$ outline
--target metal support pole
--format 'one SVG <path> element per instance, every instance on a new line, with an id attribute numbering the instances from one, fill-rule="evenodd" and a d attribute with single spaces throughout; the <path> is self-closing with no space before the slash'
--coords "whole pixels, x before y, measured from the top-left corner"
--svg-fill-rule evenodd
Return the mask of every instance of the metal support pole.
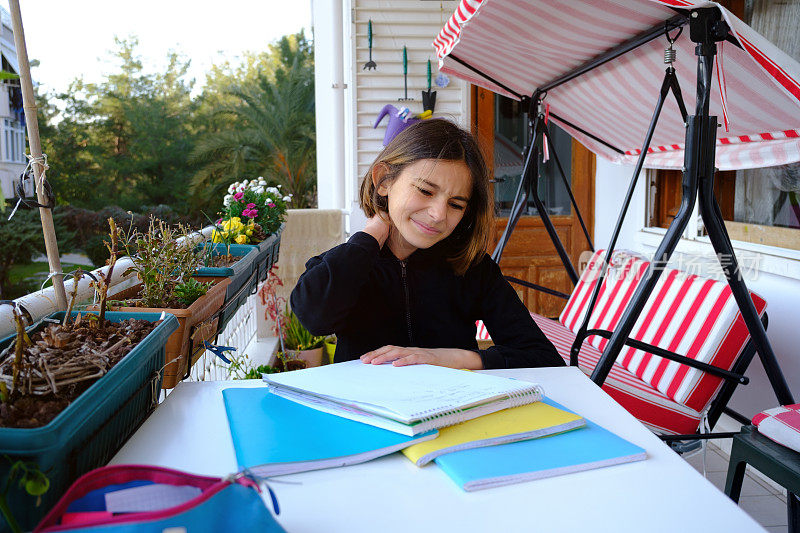
<path id="1" fill-rule="evenodd" d="M 570 359 L 570 366 L 578 366 L 578 357 L 593 310 L 598 298 L 599 292 L 605 278 L 610 259 L 621 231 L 622 226 L 638 182 L 639 177 L 664 103 L 670 90 L 672 90 L 681 111 L 683 120 L 686 121 L 686 111 L 677 78 L 674 72 L 674 68 L 670 66 L 666 71 L 659 95 L 641 151 L 635 167 L 631 181 L 609 245 L 606 250 L 604 259 L 598 279 L 591 296 L 587 311 L 571 348 Z"/>
<path id="2" fill-rule="evenodd" d="M 492 254 L 492 258 L 499 264 L 504 249 L 521 216 L 529 197 L 531 197 L 547 232 L 552 242 L 573 285 L 577 284 L 578 275 L 565 248 L 562 243 L 541 199 L 538 194 L 539 162 L 541 155 L 541 143 L 544 137 L 543 116 L 539 111 L 540 98 L 538 92 L 531 97 L 531 109 L 536 112 L 533 127 L 533 135 L 528 150 L 521 180 L 508 221 L 500 240 Z"/>
<path id="3" fill-rule="evenodd" d="M 793 397 L 767 337 L 766 332 L 743 279 L 731 242 L 724 224 L 723 218 L 714 194 L 713 185 L 713 174 L 701 178 L 699 194 L 699 209 L 710 239 L 751 337 L 777 399 L 782 406 L 795 403 Z"/>
<path id="4" fill-rule="evenodd" d="M 716 42 L 724 39 L 729 31 L 716 7 L 692 10 L 690 17 L 690 39 L 697 44 L 696 53 L 698 57 L 697 70 L 697 102 L 694 116 L 688 117 L 687 126 L 682 193 L 682 201 L 678 212 L 657 250 L 644 278 L 633 296 L 591 376 L 592 380 L 599 385 L 604 382 L 660 276 L 668 262 L 691 216 L 698 192 L 701 176 L 706 177 L 714 172 L 715 143 L 717 122 L 715 117 L 709 116 L 709 107 L 713 61 L 716 53 Z"/>
<path id="5" fill-rule="evenodd" d="M 533 173 L 538 173 L 538 161 L 534 155 L 537 138 L 538 125 L 539 117 L 537 112 L 533 127 L 533 135 L 528 148 L 521 178 L 509 216 L 506 226 L 501 237 L 492 254 L 492 259 L 499 264 L 503 252 L 511 235 L 515 228 L 528 200 L 529 188 L 528 186 L 529 182 L 528 176 Z M 538 95 L 534 95 L 532 102 L 537 102 Z M 536 104 L 532 103 L 532 109 L 535 109 Z"/>
<path id="6" fill-rule="evenodd" d="M 555 161 L 563 184 L 569 196 L 570 200 L 591 250 L 595 250 L 594 245 L 585 223 L 578 207 L 570 184 L 567 180 L 565 173 L 559 159 L 550 135 L 547 125 L 543 125 L 543 132 L 547 141 L 553 147 L 552 154 Z"/>

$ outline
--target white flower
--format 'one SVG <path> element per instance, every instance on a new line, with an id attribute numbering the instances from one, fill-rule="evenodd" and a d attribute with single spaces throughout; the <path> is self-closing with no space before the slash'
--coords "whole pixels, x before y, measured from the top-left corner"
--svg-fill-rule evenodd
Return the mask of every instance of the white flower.
<path id="1" fill-rule="evenodd" d="M 254 192 L 258 194 L 262 194 L 264 192 L 264 188 L 260 186 L 257 186 L 254 190 Z"/>
<path id="2" fill-rule="evenodd" d="M 228 187 L 227 191 L 230 195 L 231 194 L 235 193 L 235 186 L 236 185 L 232 184 Z"/>
<path id="3" fill-rule="evenodd" d="M 266 180 L 263 179 L 263 177 L 259 177 L 258 180 L 258 184 L 262 186 L 264 186 L 267 184 Z"/>
<path id="4" fill-rule="evenodd" d="M 291 195 L 286 195 L 288 196 L 284 196 L 283 199 L 284 202 L 289 202 L 291 199 Z"/>
<path id="5" fill-rule="evenodd" d="M 266 192 L 270 194 L 279 194 L 280 191 L 275 187 L 268 187 L 267 189 L 266 187 Z"/>
<path id="6" fill-rule="evenodd" d="M 230 205 L 231 203 L 233 198 L 232 195 L 226 195 L 224 198 L 223 202 L 225 207 L 231 206 Z"/>

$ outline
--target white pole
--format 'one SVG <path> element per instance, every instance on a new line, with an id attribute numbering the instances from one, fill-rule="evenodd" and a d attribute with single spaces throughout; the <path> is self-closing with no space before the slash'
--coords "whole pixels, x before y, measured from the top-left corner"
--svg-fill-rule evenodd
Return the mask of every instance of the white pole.
<path id="1" fill-rule="evenodd" d="M 48 200 L 41 182 L 41 175 L 44 171 L 38 125 L 37 111 L 30 72 L 30 66 L 27 53 L 21 16 L 19 0 L 10 0 L 11 15 L 17 56 L 20 69 L 19 73 L 23 97 L 23 103 L 30 149 L 33 160 L 32 166 L 35 178 L 37 198 L 40 204 L 46 204 Z M 55 273 L 52 278 L 57 308 L 61 310 L 66 310 L 66 297 L 60 260 L 51 209 L 39 208 L 48 260 L 51 273 Z"/>

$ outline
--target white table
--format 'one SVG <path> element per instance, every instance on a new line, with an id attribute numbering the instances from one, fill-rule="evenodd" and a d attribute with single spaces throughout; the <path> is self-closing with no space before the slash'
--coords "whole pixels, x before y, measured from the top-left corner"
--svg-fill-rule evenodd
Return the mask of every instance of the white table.
<path id="1" fill-rule="evenodd" d="M 278 477 L 271 485 L 279 500 L 281 512 L 277 519 L 290 532 L 375 531 L 386 532 L 453 531 L 610 531 L 617 532 L 760 531 L 764 529 L 590 381 L 575 367 L 492 371 L 490 373 L 533 381 L 543 385 L 547 396 L 647 450 L 648 460 L 469 493 L 462 491 L 434 464 L 419 469 L 399 453 L 363 464 Z M 265 386 L 259 380 L 180 383 L 110 463 L 154 464 L 201 474 L 222 476 L 238 470 L 221 394 L 223 388 Z"/>

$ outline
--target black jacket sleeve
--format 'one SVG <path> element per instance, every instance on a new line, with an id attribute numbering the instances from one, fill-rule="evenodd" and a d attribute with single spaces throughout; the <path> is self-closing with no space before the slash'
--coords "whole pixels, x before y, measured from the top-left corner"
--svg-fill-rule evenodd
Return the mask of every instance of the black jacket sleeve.
<path id="1" fill-rule="evenodd" d="M 302 324 L 314 335 L 326 335 L 338 330 L 347 323 L 348 317 L 355 306 L 361 289 L 368 280 L 380 251 L 379 244 L 375 238 L 365 232 L 356 232 L 347 242 L 307 261 L 306 270 L 300 277 L 290 296 L 290 306 Z"/>
<path id="2" fill-rule="evenodd" d="M 495 345 L 479 352 L 485 368 L 519 368 L 553 366 L 566 366 L 553 345 L 545 336 L 536 324 L 514 290 L 504 278 L 498 265 L 487 255 L 480 266 L 482 270 L 481 317 Z"/>

